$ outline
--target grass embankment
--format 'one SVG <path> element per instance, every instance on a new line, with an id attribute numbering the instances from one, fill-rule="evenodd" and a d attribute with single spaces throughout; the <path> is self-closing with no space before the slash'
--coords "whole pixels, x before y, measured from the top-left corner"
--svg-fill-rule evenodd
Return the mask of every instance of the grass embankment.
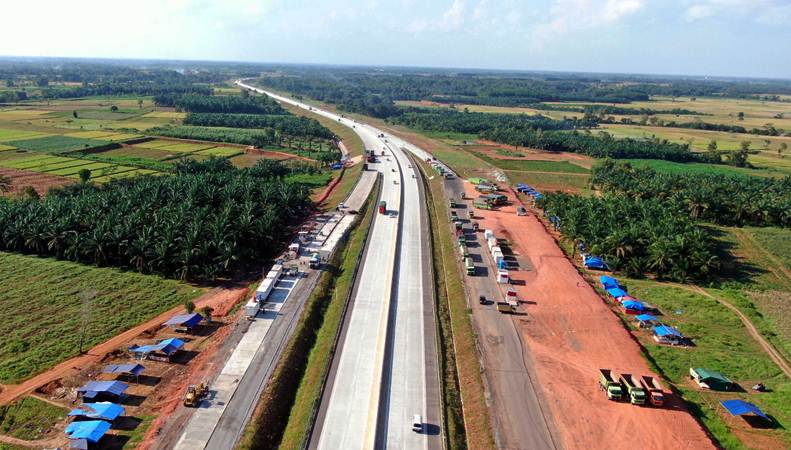
<path id="1" fill-rule="evenodd" d="M 791 445 L 791 430 L 785 429 L 791 421 L 791 382 L 778 368 L 749 334 L 736 315 L 712 298 L 691 291 L 684 287 L 664 285 L 653 281 L 639 280 L 626 280 L 631 294 L 658 306 L 665 314 L 660 318 L 664 323 L 675 326 L 685 335 L 694 339 L 696 346 L 688 348 L 680 348 L 658 345 L 644 332 L 636 332 L 647 351 L 647 358 L 654 367 L 691 404 L 691 410 L 705 425 L 724 448 L 735 449 L 749 447 L 749 435 L 762 435 L 784 441 L 786 445 Z M 773 417 L 781 425 L 777 430 L 754 430 L 741 419 L 730 417 L 719 404 L 722 399 L 741 398 L 757 405 Z M 720 371 L 743 387 L 746 392 L 703 392 L 687 378 L 689 367 L 700 367 Z M 770 390 L 764 393 L 753 393 L 749 387 L 758 382 L 764 382 Z"/>
<path id="2" fill-rule="evenodd" d="M 323 383 L 330 364 L 336 337 L 343 317 L 343 313 L 352 285 L 352 279 L 364 247 L 373 216 L 370 212 L 378 190 L 376 186 L 358 216 L 360 220 L 350 232 L 349 236 L 326 267 L 307 302 L 291 341 L 283 353 L 276 369 L 264 391 L 252 419 L 245 429 L 239 449 L 294 449 L 301 448 L 312 425 L 315 410 L 318 406 Z"/>
<path id="3" fill-rule="evenodd" d="M 105 268 L 98 268 L 66 261 L 0 252 L 0 289 L 5 317 L 0 324 L 0 382 L 7 383 L 18 382 L 78 353 L 81 330 L 85 333 L 83 349 L 87 349 L 202 293 L 201 289 L 176 281 L 153 276 Z"/>
<path id="4" fill-rule="evenodd" d="M 332 209 L 345 199 L 346 199 L 355 187 L 361 176 L 363 164 L 357 164 L 355 165 L 344 169 L 344 172 L 342 177 L 338 184 L 324 202 L 325 209 Z"/>
<path id="5" fill-rule="evenodd" d="M 45 433 L 57 423 L 65 418 L 68 411 L 64 408 L 60 408 L 32 397 L 26 397 L 11 404 L 4 406 L 0 406 L 0 433 L 19 439 L 28 440 L 36 440 L 45 437 Z"/>
<path id="6" fill-rule="evenodd" d="M 441 179 L 436 177 L 430 181 L 427 175 L 432 174 L 422 160 L 419 165 L 427 182 L 426 194 L 429 207 L 429 215 L 431 223 L 434 270 L 440 345 L 439 352 L 443 387 L 444 423 L 450 449 L 495 449 L 488 408 L 486 402 L 478 354 L 464 287 L 454 253 L 455 241 L 445 220 L 447 216 Z"/>

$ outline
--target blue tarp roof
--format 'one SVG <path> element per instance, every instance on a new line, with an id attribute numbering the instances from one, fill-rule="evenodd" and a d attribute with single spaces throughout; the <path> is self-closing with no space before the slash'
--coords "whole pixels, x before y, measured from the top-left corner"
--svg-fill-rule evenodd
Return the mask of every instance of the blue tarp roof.
<path id="1" fill-rule="evenodd" d="M 767 415 L 759 408 L 755 405 L 751 403 L 738 399 L 727 400 L 721 401 L 721 404 L 733 415 L 739 415 L 754 414 L 763 418 L 768 419 Z"/>
<path id="2" fill-rule="evenodd" d="M 65 430 L 66 434 L 72 439 L 84 439 L 94 443 L 98 442 L 105 433 L 110 429 L 110 425 L 107 421 L 96 420 L 94 421 L 74 422 L 68 425 Z"/>
<path id="3" fill-rule="evenodd" d="M 607 269 L 607 266 L 601 258 L 597 256 L 587 256 L 584 260 L 584 266 L 592 268 Z"/>
<path id="4" fill-rule="evenodd" d="M 676 328 L 670 326 L 662 325 L 654 327 L 654 333 L 658 336 L 667 336 L 684 337 Z"/>
<path id="5" fill-rule="evenodd" d="M 145 367 L 140 364 L 124 364 L 116 365 L 108 365 L 103 369 L 103 373 L 116 373 L 125 374 L 138 375 L 144 371 Z"/>
<path id="6" fill-rule="evenodd" d="M 98 402 L 96 403 L 86 403 L 79 407 L 72 410 L 67 414 L 70 416 L 79 416 L 112 421 L 113 420 L 124 413 L 125 411 L 124 407 L 110 402 Z"/>
<path id="7" fill-rule="evenodd" d="M 657 321 L 657 319 L 654 315 L 648 314 L 642 314 L 636 316 L 635 319 L 639 321 Z"/>
<path id="8" fill-rule="evenodd" d="M 602 285 L 605 289 L 616 288 L 620 288 L 620 286 L 618 282 L 615 278 L 609 276 L 603 275 L 600 277 L 600 281 Z"/>
<path id="9" fill-rule="evenodd" d="M 629 300 L 622 303 L 622 306 L 626 309 L 641 311 L 644 309 L 644 305 L 641 303 L 642 302 Z"/>
<path id="10" fill-rule="evenodd" d="M 610 289 L 606 289 L 607 293 L 613 297 L 615 298 L 627 296 L 628 294 L 627 292 L 620 288 L 608 288 Z"/>
<path id="11" fill-rule="evenodd" d="M 200 314 L 196 313 L 190 313 L 192 314 L 179 315 L 174 317 L 167 321 L 164 325 L 172 325 L 179 326 L 192 327 L 198 324 L 203 318 Z"/>
<path id="12" fill-rule="evenodd" d="M 78 392 L 83 392 L 85 398 L 93 398 L 100 393 L 108 393 L 119 396 L 123 394 L 128 387 L 128 384 L 118 381 L 90 381 L 83 386 L 78 388 Z"/>
<path id="13" fill-rule="evenodd" d="M 144 354 L 156 352 L 160 352 L 169 355 L 175 352 L 184 346 L 184 342 L 176 338 L 170 338 L 161 341 L 157 344 L 141 346 L 133 346 L 128 349 L 131 351 L 138 354 Z"/>

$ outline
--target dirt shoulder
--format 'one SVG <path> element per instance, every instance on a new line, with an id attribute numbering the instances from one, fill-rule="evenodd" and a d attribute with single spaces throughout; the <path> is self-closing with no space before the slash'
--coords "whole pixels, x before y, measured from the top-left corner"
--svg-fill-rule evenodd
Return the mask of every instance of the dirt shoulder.
<path id="1" fill-rule="evenodd" d="M 606 448 L 613 449 L 657 448 L 715 448 L 705 431 L 689 413 L 680 399 L 672 398 L 665 408 L 642 407 L 608 400 L 598 387 L 598 369 L 607 368 L 639 375 L 652 373 L 642 355 L 640 346 L 566 257 L 553 238 L 535 216 L 520 217 L 515 215 L 515 206 L 509 206 L 497 211 L 475 211 L 482 229 L 493 229 L 496 235 L 509 240 L 521 270 L 511 272 L 519 298 L 528 302 L 520 305 L 520 311 L 528 315 L 512 316 L 535 362 L 536 374 L 548 401 L 548 405 L 560 434 L 563 448 L 572 449 Z M 467 196 L 476 195 L 471 186 L 467 183 Z"/>

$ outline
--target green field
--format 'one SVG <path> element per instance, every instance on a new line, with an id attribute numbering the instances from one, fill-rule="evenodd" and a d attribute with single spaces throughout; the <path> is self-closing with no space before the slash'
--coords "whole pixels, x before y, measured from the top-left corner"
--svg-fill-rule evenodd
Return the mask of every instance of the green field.
<path id="1" fill-rule="evenodd" d="M 244 153 L 244 151 L 242 148 L 232 147 L 214 147 L 205 149 L 195 152 L 196 154 L 203 155 L 209 155 L 223 157 L 228 157 Z"/>
<path id="2" fill-rule="evenodd" d="M 63 360 L 77 354 L 84 321 L 85 347 L 88 348 L 156 315 L 199 295 L 202 289 L 176 281 L 153 276 L 104 268 L 98 268 L 70 262 L 0 252 L 0 289 L 3 293 L 3 306 L 8 315 L 0 324 L 0 382 L 7 383 L 20 381 L 50 367 Z"/>
<path id="3" fill-rule="evenodd" d="M 32 397 L 25 397 L 8 405 L 0 406 L 0 434 L 8 435 L 18 439 L 27 440 L 34 440 L 43 438 L 45 432 L 53 428 L 55 424 L 65 419 L 68 411 L 64 408 L 60 408 Z"/>
<path id="4" fill-rule="evenodd" d="M 552 191 L 586 191 L 588 187 L 589 176 L 582 174 L 546 173 L 538 172 L 505 171 L 506 175 L 512 184 L 523 183 L 541 190 Z"/>
<path id="5" fill-rule="evenodd" d="M 92 181 L 100 183 L 108 181 L 112 178 L 124 178 L 135 175 L 152 174 L 159 171 L 141 169 L 131 166 L 120 165 L 112 162 L 104 162 L 82 159 L 36 154 L 32 154 L 8 160 L 0 160 L 0 167 L 13 168 L 69 177 L 78 178 L 79 172 L 84 169 L 91 170 Z"/>
<path id="6" fill-rule="evenodd" d="M 8 141 L 28 139 L 37 138 L 47 136 L 51 134 L 41 132 L 22 130 L 11 129 L 5 128 L 0 128 L 0 141 L 4 142 Z"/>
<path id="7" fill-rule="evenodd" d="M 679 174 L 680 173 L 703 174 L 738 175 L 767 176 L 779 176 L 783 173 L 771 170 L 749 169 L 716 164 L 692 163 L 678 163 L 669 161 L 650 159 L 623 159 L 622 161 L 630 163 L 633 167 L 649 167 L 659 172 Z"/>
<path id="8" fill-rule="evenodd" d="M 59 152 L 96 147 L 108 144 L 110 142 L 93 139 L 87 139 L 64 136 L 47 136 L 43 137 L 29 139 L 8 141 L 6 143 L 26 150 L 46 152 Z"/>
<path id="9" fill-rule="evenodd" d="M 538 172 L 573 173 L 574 174 L 588 174 L 589 170 L 580 166 L 564 161 L 525 160 L 523 159 L 508 159 L 492 158 L 478 152 L 473 152 L 476 156 L 499 168 L 511 171 Z"/>
<path id="10" fill-rule="evenodd" d="M 658 345 L 650 338 L 640 338 L 658 371 L 668 380 L 690 401 L 698 405 L 693 410 L 722 445 L 728 449 L 745 448 L 729 430 L 718 402 L 730 398 L 741 398 L 756 404 L 778 421 L 782 428 L 759 432 L 778 438 L 791 446 L 791 430 L 786 429 L 791 422 L 791 381 L 780 371 L 752 338 L 734 314 L 711 298 L 680 288 L 643 280 L 627 280 L 630 294 L 660 307 L 664 314 L 661 318 L 665 323 L 675 326 L 685 335 L 694 339 L 696 346 L 685 349 Z M 702 367 L 720 371 L 746 389 L 745 393 L 702 392 L 687 381 L 689 367 Z M 771 391 L 755 395 L 749 391 L 750 386 L 760 381 L 767 385 Z"/>

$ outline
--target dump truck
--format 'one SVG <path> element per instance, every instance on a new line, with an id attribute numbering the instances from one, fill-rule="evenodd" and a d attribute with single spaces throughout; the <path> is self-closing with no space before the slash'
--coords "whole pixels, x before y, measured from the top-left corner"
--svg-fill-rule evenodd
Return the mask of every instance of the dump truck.
<path id="1" fill-rule="evenodd" d="M 623 392 L 621 384 L 613 378 L 611 369 L 600 369 L 600 379 L 599 377 L 600 388 L 605 391 L 609 400 L 621 400 L 623 396 Z"/>
<path id="2" fill-rule="evenodd" d="M 385 214 L 386 212 L 386 203 L 383 199 L 379 204 L 379 213 L 381 214 Z"/>
<path id="3" fill-rule="evenodd" d="M 461 244 L 459 246 L 461 256 L 462 254 L 464 259 L 469 257 L 469 252 L 465 244 Z"/>
<path id="4" fill-rule="evenodd" d="M 462 234 L 458 237 L 458 241 L 460 245 L 465 245 L 466 247 L 466 236 L 463 234 Z"/>
<path id="5" fill-rule="evenodd" d="M 490 210 L 493 209 L 492 207 L 489 203 L 476 200 L 475 200 L 473 204 L 474 207 L 480 209 L 486 210 Z"/>
<path id="6" fill-rule="evenodd" d="M 190 385 L 184 397 L 183 404 L 188 407 L 197 407 L 200 403 L 204 397 L 208 396 L 208 387 L 205 383 L 201 383 L 197 385 Z"/>
<path id="7" fill-rule="evenodd" d="M 646 402 L 646 392 L 633 375 L 624 372 L 620 377 L 620 381 L 625 387 L 628 393 L 630 402 L 637 405 L 644 405 Z"/>
<path id="8" fill-rule="evenodd" d="M 642 375 L 640 380 L 643 387 L 648 393 L 650 403 L 655 406 L 662 406 L 664 403 L 664 392 L 660 383 L 658 379 L 652 376 Z"/>
<path id="9" fill-rule="evenodd" d="M 474 232 L 478 232 L 479 230 L 479 224 L 477 222 L 473 222 L 472 225 L 472 229 Z"/>
<path id="10" fill-rule="evenodd" d="M 506 301 L 501 301 L 503 302 L 498 301 L 497 303 L 496 301 L 496 307 L 497 311 L 498 311 L 505 314 L 511 314 L 515 313 L 515 307 L 510 303 Z"/>
<path id="11" fill-rule="evenodd" d="M 455 211 L 451 211 L 450 216 L 451 221 L 457 221 L 459 220 L 458 213 Z"/>
<path id="12" fill-rule="evenodd" d="M 456 208 L 457 206 L 457 205 L 454 198 L 450 198 L 449 201 L 449 207 L 452 208 Z"/>

